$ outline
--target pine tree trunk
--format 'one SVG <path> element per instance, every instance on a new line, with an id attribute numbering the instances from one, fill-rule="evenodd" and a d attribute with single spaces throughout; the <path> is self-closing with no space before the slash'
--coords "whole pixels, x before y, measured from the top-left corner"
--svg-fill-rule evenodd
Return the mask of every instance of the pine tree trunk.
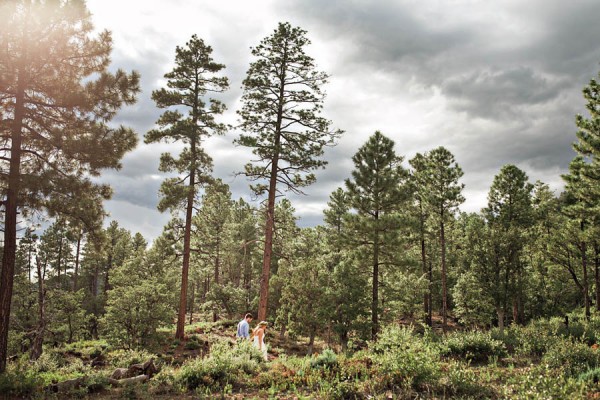
<path id="1" fill-rule="evenodd" d="M 418 204 L 421 210 L 420 221 L 420 233 L 421 237 L 420 241 L 421 247 L 421 252 L 422 270 L 424 275 L 428 276 L 427 264 L 426 259 L 426 244 L 425 239 L 424 216 L 422 210 L 422 204 Z M 425 322 L 428 326 L 432 327 L 432 322 L 430 312 L 430 300 L 431 286 L 432 282 L 428 278 L 428 289 L 426 293 L 424 293 L 423 299 L 423 303 L 425 315 Z"/>
<path id="2" fill-rule="evenodd" d="M 15 264 L 17 245 L 16 241 L 18 200 L 20 191 L 20 169 L 22 138 L 22 123 L 24 116 L 24 82 L 23 71 L 20 70 L 18 79 L 13 126 L 11 128 L 11 153 L 7 186 L 5 188 L 6 198 L 4 202 L 5 209 L 4 236 L 2 266 L 0 270 L 0 374 L 6 370 L 8 336 Z"/>
<path id="3" fill-rule="evenodd" d="M 57 269 L 58 273 L 57 280 L 57 284 L 58 288 L 62 289 L 61 280 L 61 268 L 62 260 L 63 244 L 63 240 L 62 235 L 60 238 L 58 254 L 57 259 Z M 65 269 L 65 276 L 66 274 L 66 267 Z"/>
<path id="4" fill-rule="evenodd" d="M 342 352 L 346 352 L 348 349 L 348 343 L 349 339 L 348 338 L 348 334 L 347 330 L 344 329 L 339 335 Z"/>
<path id="5" fill-rule="evenodd" d="M 316 330 L 314 327 L 310 329 L 309 338 L 308 348 L 307 351 L 307 355 L 310 356 L 313 354 L 314 348 L 314 343 L 316 334 Z"/>
<path id="6" fill-rule="evenodd" d="M 595 288 L 596 306 L 596 310 L 600 312 L 600 253 L 600 247 L 598 242 L 594 240 L 594 252 L 595 258 L 594 256 L 595 276 Z"/>
<path id="7" fill-rule="evenodd" d="M 590 301 L 588 280 L 587 263 L 587 258 L 586 253 L 587 249 L 586 242 L 582 240 L 581 245 L 582 258 L 583 280 L 583 292 L 584 298 L 585 316 L 588 321 L 590 318 Z"/>
<path id="8" fill-rule="evenodd" d="M 444 224 L 444 214 L 442 209 L 440 215 L 441 219 L 440 224 L 440 235 L 441 253 L 442 275 L 442 326 L 444 333 L 447 329 L 447 288 L 446 265 L 446 252 Z"/>
<path id="9" fill-rule="evenodd" d="M 372 294 L 372 339 L 376 340 L 379 329 L 378 322 L 378 302 L 379 274 L 379 233 L 376 229 L 374 241 L 373 257 Z M 378 226 L 378 212 L 376 210 L 375 215 L 376 226 Z"/>
<path id="10" fill-rule="evenodd" d="M 78 273 L 80 258 L 80 251 L 81 245 L 82 233 L 80 232 L 78 236 L 76 251 L 75 266 L 73 278 L 73 292 L 77 291 L 78 284 L 77 279 L 78 281 Z"/>
<path id="11" fill-rule="evenodd" d="M 193 282 L 192 283 L 191 287 L 192 289 L 190 303 L 190 311 L 189 324 L 191 325 L 193 322 L 194 305 L 195 301 L 195 286 Z"/>
<path id="12" fill-rule="evenodd" d="M 262 321 L 267 319 L 268 294 L 272 253 L 274 222 L 276 188 L 281 137 L 281 127 L 283 117 L 283 113 L 285 82 L 287 66 L 287 47 L 284 46 L 281 64 L 281 71 L 279 89 L 277 115 L 275 130 L 274 153 L 271 162 L 271 169 L 269 183 L 267 210 L 265 229 L 265 239 L 263 259 L 263 265 L 260 283 L 258 319 Z"/>
<path id="13" fill-rule="evenodd" d="M 195 193 L 195 166 L 192 166 L 190 173 L 190 183 L 188 189 L 189 190 L 187 199 L 185 225 L 184 236 L 183 256 L 181 286 L 177 325 L 175 337 L 180 340 L 184 338 L 185 330 L 185 325 L 187 305 L 187 299 L 188 279 L 190 258 L 191 236 L 191 229 L 193 208 Z M 195 141 L 192 139 L 191 148 L 192 158 L 195 157 Z"/>
<path id="14" fill-rule="evenodd" d="M 42 269 L 41 262 L 37 259 L 38 287 L 38 324 L 30 355 L 30 360 L 37 360 L 41 356 L 43 349 L 43 341 L 44 337 L 46 320 L 45 319 L 45 287 L 44 283 L 45 275 L 45 266 L 43 272 Z"/>
<path id="15" fill-rule="evenodd" d="M 214 283 L 217 287 L 219 285 L 220 281 L 220 241 L 218 237 L 217 239 L 216 250 L 216 254 L 214 272 Z M 213 322 L 216 322 L 218 319 L 218 315 L 215 309 L 213 312 Z"/>
<path id="16" fill-rule="evenodd" d="M 496 306 L 497 315 L 498 319 L 498 325 L 501 336 L 504 332 L 504 308 L 503 310 L 502 306 Z"/>

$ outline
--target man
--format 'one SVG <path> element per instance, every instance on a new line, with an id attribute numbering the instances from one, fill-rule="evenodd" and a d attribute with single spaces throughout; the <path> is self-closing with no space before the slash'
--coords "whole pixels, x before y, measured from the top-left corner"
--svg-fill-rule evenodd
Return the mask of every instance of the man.
<path id="1" fill-rule="evenodd" d="M 249 313 L 245 315 L 245 317 L 238 323 L 237 330 L 237 337 L 241 339 L 241 338 L 248 339 L 250 338 L 249 331 L 250 330 L 249 325 L 253 318 L 252 314 Z"/>

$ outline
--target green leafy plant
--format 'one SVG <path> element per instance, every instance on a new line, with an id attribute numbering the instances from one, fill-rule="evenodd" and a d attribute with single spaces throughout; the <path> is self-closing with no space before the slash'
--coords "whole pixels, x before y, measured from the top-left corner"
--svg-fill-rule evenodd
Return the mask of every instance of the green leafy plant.
<path id="1" fill-rule="evenodd" d="M 472 331 L 470 332 L 459 332 L 448 335 L 443 345 L 442 355 L 450 357 L 459 357 L 466 360 L 480 362 L 485 361 L 494 356 L 501 357 L 506 355 L 506 349 L 504 345 L 501 341 L 493 339 L 489 332 Z"/>

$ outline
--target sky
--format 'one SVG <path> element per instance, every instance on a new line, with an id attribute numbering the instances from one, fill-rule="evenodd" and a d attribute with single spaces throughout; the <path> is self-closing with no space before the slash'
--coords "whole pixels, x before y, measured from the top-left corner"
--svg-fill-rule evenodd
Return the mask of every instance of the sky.
<path id="1" fill-rule="evenodd" d="M 165 86 L 163 75 L 173 69 L 176 46 L 184 46 L 194 33 L 212 47 L 214 61 L 225 64 L 231 88 L 219 98 L 229 107 L 220 120 L 235 126 L 239 121 L 236 110 L 240 109 L 241 85 L 252 58 L 250 49 L 272 33 L 280 21 L 305 28 L 312 43 L 305 50 L 331 78 L 325 88 L 324 116 L 332 121 L 332 127 L 346 131 L 336 146 L 325 150 L 328 167 L 316 172 L 317 182 L 305 189 L 305 195 L 290 195 L 301 226 L 313 226 L 322 222 L 322 213 L 331 192 L 342 185 L 353 169 L 352 156 L 377 129 L 395 141 L 395 150 L 406 162 L 415 155 L 443 146 L 450 150 L 463 170 L 465 203 L 459 209 L 473 213 L 486 206 L 488 189 L 503 164 L 515 164 L 526 172 L 531 182 L 542 180 L 558 193 L 564 187 L 561 178 L 575 154 L 571 148 L 576 133 L 575 114 L 587 114 L 581 90 L 600 71 L 600 3 L 596 0 L 501 0 L 497 1 L 463 0 L 328 0 L 245 1 L 169 0 L 87 0 L 96 29 L 112 31 L 114 46 L 111 67 L 140 72 L 142 91 L 135 105 L 123 108 L 114 122 L 133 127 L 141 139 L 137 148 L 124 157 L 122 170 L 105 172 L 101 179 L 114 187 L 114 197 L 104 205 L 118 224 L 151 240 L 158 236 L 171 216 L 157 212 L 159 186 L 165 176 L 157 170 L 161 152 L 178 153 L 182 147 L 176 144 L 143 144 L 143 135 L 152 128 L 161 112 L 150 98 L 152 91 Z M 210 138 L 204 145 L 214 161 L 214 175 L 230 185 L 234 200 L 240 197 L 253 202 L 246 178 L 234 175 L 253 157 L 248 149 L 232 145 L 240 132 L 235 127 L 223 136 Z"/>

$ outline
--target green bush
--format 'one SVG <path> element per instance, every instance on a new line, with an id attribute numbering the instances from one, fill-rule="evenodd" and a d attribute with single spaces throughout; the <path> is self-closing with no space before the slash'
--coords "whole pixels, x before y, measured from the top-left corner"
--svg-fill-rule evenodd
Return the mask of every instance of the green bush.
<path id="1" fill-rule="evenodd" d="M 198 358 L 190 360 L 184 363 L 180 369 L 175 375 L 175 382 L 188 389 L 194 390 L 200 387 L 205 387 L 212 390 L 216 390 L 224 388 L 229 384 L 244 378 L 242 374 L 251 374 L 256 373 L 263 362 L 262 354 L 248 342 L 241 342 L 231 347 L 227 342 L 220 342 L 213 345 L 211 349 L 209 357 L 202 359 Z"/>
<path id="2" fill-rule="evenodd" d="M 502 398 L 508 398 L 516 400 L 545 399 L 585 399 L 587 390 L 585 383 L 573 378 L 563 376 L 559 371 L 547 368 L 547 366 L 540 366 L 528 369 L 517 375 L 513 376 L 506 380 L 505 384 L 501 386 L 502 393 L 497 397 Z"/>
<path id="3" fill-rule="evenodd" d="M 127 368 L 134 364 L 142 363 L 152 358 L 158 358 L 151 353 L 145 350 L 116 350 L 108 353 L 107 358 L 109 362 L 113 367 L 118 368 Z"/>
<path id="4" fill-rule="evenodd" d="M 596 384 L 600 382 L 600 367 L 597 367 L 580 374 L 579 375 L 577 379 L 584 382 L 590 383 L 594 383 Z"/>
<path id="5" fill-rule="evenodd" d="M 491 357 L 501 357 L 506 355 L 506 349 L 504 345 L 501 341 L 493 339 L 490 332 L 470 331 L 472 332 L 458 332 L 447 336 L 443 344 L 442 355 L 452 357 L 459 357 L 469 361 L 486 361 Z"/>
<path id="6" fill-rule="evenodd" d="M 111 346 L 107 342 L 103 340 L 85 340 L 71 343 L 64 346 L 64 351 L 68 352 L 88 358 L 94 358 L 109 351 Z"/>
<path id="7" fill-rule="evenodd" d="M 439 391 L 446 395 L 450 394 L 452 397 L 471 398 L 495 398 L 492 389 L 482 384 L 481 379 L 477 372 L 467 363 L 459 361 L 451 361 L 442 368 L 442 375 L 439 382 L 440 386 Z"/>
<path id="8" fill-rule="evenodd" d="M 542 360 L 551 368 L 560 369 L 568 376 L 573 376 L 578 375 L 590 369 L 596 368 L 600 366 L 600 352 L 581 342 L 574 341 L 570 339 L 565 339 L 556 342 L 547 351 Z"/>
<path id="9" fill-rule="evenodd" d="M 436 381 L 440 372 L 439 357 L 439 352 L 436 346 L 426 342 L 421 338 L 413 334 L 413 328 L 401 328 L 392 325 L 382 331 L 378 341 L 371 346 L 372 360 L 381 374 L 382 384 L 389 386 L 399 386 L 405 388 L 415 387 Z"/>
<path id="10" fill-rule="evenodd" d="M 231 364 L 224 359 L 204 359 L 196 358 L 184 363 L 176 375 L 176 382 L 190 390 L 194 390 L 202 386 L 217 389 L 223 387 L 231 381 L 235 380 L 235 375 Z"/>
<path id="11" fill-rule="evenodd" d="M 150 387 L 152 392 L 158 394 L 166 394 L 177 391 L 179 385 L 176 380 L 175 371 L 172 367 L 163 367 L 158 374 L 155 375 L 150 381 Z"/>
<path id="12" fill-rule="evenodd" d="M 333 368 L 338 365 L 337 355 L 330 349 L 325 349 L 322 353 L 318 355 L 311 358 L 310 364 L 311 368 L 317 368 L 326 367 Z"/>
<path id="13" fill-rule="evenodd" d="M 33 371 L 20 369 L 7 368 L 5 372 L 0 374 L 0 394 L 8 396 L 13 396 L 19 398 L 26 398 L 33 397 L 37 390 L 42 387 L 43 382 L 39 376 Z"/>
<path id="14" fill-rule="evenodd" d="M 187 342 L 186 343 L 184 347 L 184 348 L 188 350 L 195 350 L 201 348 L 202 346 L 199 342 L 192 340 L 191 340 Z"/>

